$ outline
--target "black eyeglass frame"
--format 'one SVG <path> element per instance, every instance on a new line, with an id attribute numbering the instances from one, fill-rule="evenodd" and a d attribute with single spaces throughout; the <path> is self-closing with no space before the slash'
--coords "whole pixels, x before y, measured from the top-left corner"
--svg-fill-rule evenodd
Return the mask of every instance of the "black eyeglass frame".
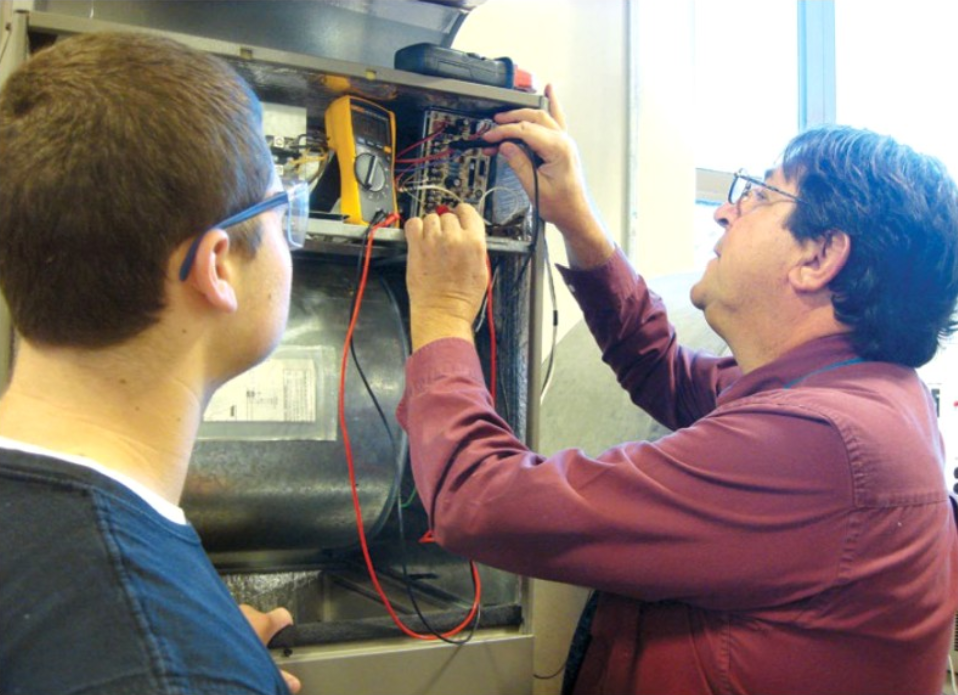
<path id="1" fill-rule="evenodd" d="M 808 204 L 804 200 L 793 194 L 771 185 L 760 179 L 748 175 L 745 169 L 741 169 L 733 174 L 733 178 L 728 190 L 727 199 L 730 204 L 737 207 L 740 201 L 749 194 L 753 186 L 758 186 L 770 190 L 783 196 L 796 203 L 803 204 Z M 745 181 L 747 185 L 735 196 L 736 187 L 740 180 Z"/>
<path id="2" fill-rule="evenodd" d="M 303 247 L 308 226 L 309 210 L 309 188 L 306 182 L 299 181 L 289 185 L 281 192 L 249 207 L 215 224 L 197 236 L 190 246 L 179 271 L 180 282 L 186 280 L 194 263 L 199 244 L 204 236 L 213 229 L 225 229 L 250 219 L 266 211 L 285 205 L 287 206 L 284 228 L 288 247 L 295 250 Z"/>

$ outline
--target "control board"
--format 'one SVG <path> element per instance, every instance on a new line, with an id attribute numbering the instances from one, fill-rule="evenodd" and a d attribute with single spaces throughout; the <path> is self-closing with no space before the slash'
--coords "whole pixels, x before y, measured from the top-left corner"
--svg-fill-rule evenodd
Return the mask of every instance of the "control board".
<path id="1" fill-rule="evenodd" d="M 531 203 L 506 162 L 499 162 L 499 155 L 483 153 L 490 148 L 481 138 L 483 132 L 494 125 L 492 120 L 439 109 L 427 109 L 423 115 L 422 138 L 414 149 L 418 150 L 415 157 L 397 158 L 397 189 L 409 197 L 408 215 L 413 217 L 455 206 L 462 202 L 472 205 L 486 221 L 492 235 L 519 236 Z"/>

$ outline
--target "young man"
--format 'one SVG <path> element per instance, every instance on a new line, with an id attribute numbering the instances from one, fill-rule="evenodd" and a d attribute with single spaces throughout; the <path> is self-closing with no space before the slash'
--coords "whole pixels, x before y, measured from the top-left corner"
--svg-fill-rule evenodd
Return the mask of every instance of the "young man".
<path id="1" fill-rule="evenodd" d="M 287 314 L 291 275 L 289 199 L 276 179 L 262 129 L 261 105 L 244 81 L 221 60 L 167 40 L 123 33 L 77 35 L 38 53 L 9 78 L 0 97 L 0 284 L 19 335 L 16 366 L 0 405 L 0 686 L 2 693 L 287 693 L 289 688 L 262 643 L 291 620 L 283 610 L 266 615 L 247 609 L 249 623 L 215 573 L 178 504 L 202 411 L 217 386 L 265 358 L 281 337 Z"/>
<path id="2" fill-rule="evenodd" d="M 543 457 L 523 447 L 492 407 L 472 342 L 471 327 L 486 282 L 483 223 L 471 208 L 407 222 L 412 343 L 400 419 L 409 434 L 413 469 L 438 542 L 450 550 L 514 572 L 596 588 L 601 592 L 575 693 L 940 693 L 958 604 L 958 532 L 942 479 L 943 451 L 933 401 L 913 369 L 933 357 L 940 337 L 953 331 L 958 282 L 958 190 L 939 163 L 874 133 L 844 128 L 815 129 L 792 140 L 779 166 L 760 179 L 740 174 L 715 218 L 725 231 L 690 298 L 731 348 L 735 359 L 693 352 L 679 345 L 664 308 L 607 237 L 591 206 L 553 93 L 551 114 L 528 110 L 499 115 L 489 143 L 520 137 L 543 159 L 537 173 L 542 215 L 563 233 L 573 268 L 562 270 L 608 363 L 632 398 L 675 432 L 653 443 L 629 441 L 593 459 L 574 449 Z M 529 189 L 533 164 L 514 143 L 499 147 Z"/>

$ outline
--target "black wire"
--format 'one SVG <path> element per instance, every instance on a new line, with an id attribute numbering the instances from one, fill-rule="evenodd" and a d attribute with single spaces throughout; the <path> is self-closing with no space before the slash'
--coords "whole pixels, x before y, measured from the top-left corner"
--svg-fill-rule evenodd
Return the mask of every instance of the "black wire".
<path id="1" fill-rule="evenodd" d="M 367 378 L 359 360 L 355 348 L 355 340 L 351 338 L 349 344 L 350 354 L 358 373 L 388 435 L 394 452 L 396 448 L 396 442 L 387 417 Z M 362 270 L 365 254 L 360 253 L 357 265 L 357 290 L 352 299 L 349 315 L 351 318 L 354 314 L 359 296 L 359 284 L 361 280 Z M 386 218 L 386 213 L 380 209 L 374 216 L 362 236 L 362 248 L 365 248 L 365 243 L 374 226 Z"/>
<path id="2" fill-rule="evenodd" d="M 533 236 L 528 255 L 517 277 L 516 286 L 520 285 L 526 271 L 536 253 L 538 240 L 540 236 L 545 234 L 544 227 L 539 213 L 540 209 L 540 203 L 538 173 L 538 169 L 536 165 L 537 157 L 530 147 L 523 142 L 519 141 L 515 143 L 520 146 L 524 151 L 532 164 L 533 181 L 534 185 L 533 208 Z"/>
<path id="3" fill-rule="evenodd" d="M 533 674 L 534 679 L 541 680 L 550 680 L 562 674 L 565 670 L 568 662 L 568 657 L 558 669 L 554 672 L 548 675 L 541 675 L 534 673 Z"/>
<path id="4" fill-rule="evenodd" d="M 549 258 L 548 242 L 545 236 L 544 223 L 540 216 L 538 169 L 536 165 L 537 157 L 528 145 L 520 141 L 515 142 L 523 149 L 533 165 L 534 196 L 533 201 L 533 237 L 529 252 L 517 277 L 516 284 L 520 285 L 526 271 L 536 253 L 538 240 L 542 237 L 546 279 L 548 284 L 553 311 L 552 342 L 546 374 L 540 388 L 547 385 L 554 369 L 558 327 L 558 308 L 556 294 L 555 282 L 551 269 L 551 264 Z"/>
<path id="5" fill-rule="evenodd" d="M 548 363 L 546 373 L 540 388 L 544 388 L 549 384 L 555 365 L 555 356 L 557 345 L 557 337 L 559 320 L 556 293 L 555 281 L 552 273 L 547 239 L 543 237 L 543 246 L 545 269 L 553 311 L 552 322 L 552 337 Z"/>
<path id="6" fill-rule="evenodd" d="M 481 615 L 481 601 L 477 606 L 468 634 L 460 639 L 454 639 L 447 637 L 429 623 L 420 607 L 412 589 L 412 581 L 409 575 L 406 547 L 406 540 L 401 498 L 397 497 L 396 506 L 399 536 L 400 560 L 406 592 L 416 614 L 428 632 L 441 641 L 455 645 L 462 645 L 468 643 L 473 637 L 480 621 Z M 470 571 L 472 579 L 473 591 L 476 592 L 476 579 L 474 573 Z"/>

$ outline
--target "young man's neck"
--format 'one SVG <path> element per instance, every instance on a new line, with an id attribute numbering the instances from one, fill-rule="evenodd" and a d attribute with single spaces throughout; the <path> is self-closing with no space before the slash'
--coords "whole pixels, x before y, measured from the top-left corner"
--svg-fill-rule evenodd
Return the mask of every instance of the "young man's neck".
<path id="1" fill-rule="evenodd" d="M 18 354 L 12 382 L 0 401 L 0 435 L 62 453 L 86 457 L 133 479 L 175 504 L 179 502 L 204 404 L 187 365 L 171 364 L 160 358 L 151 369 L 119 352 L 36 348 L 24 343 Z"/>

